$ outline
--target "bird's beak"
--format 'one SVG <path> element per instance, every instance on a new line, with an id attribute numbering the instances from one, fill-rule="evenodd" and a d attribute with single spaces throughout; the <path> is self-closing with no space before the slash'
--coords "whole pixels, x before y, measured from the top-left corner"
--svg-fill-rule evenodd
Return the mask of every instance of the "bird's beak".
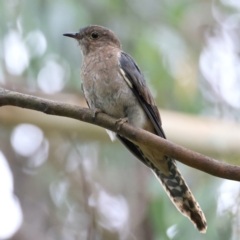
<path id="1" fill-rule="evenodd" d="M 73 33 L 64 33 L 63 36 L 65 36 L 77 39 L 79 38 L 79 33 L 77 32 Z"/>

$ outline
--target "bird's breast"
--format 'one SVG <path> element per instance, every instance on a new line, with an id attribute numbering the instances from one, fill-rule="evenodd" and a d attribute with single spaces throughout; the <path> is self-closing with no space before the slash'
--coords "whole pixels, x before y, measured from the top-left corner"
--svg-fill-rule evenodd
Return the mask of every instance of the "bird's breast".
<path id="1" fill-rule="evenodd" d="M 111 57 L 105 57 L 105 58 L 98 56 L 93 57 L 90 59 L 84 60 L 81 70 L 81 75 L 84 93 L 85 97 L 89 104 L 91 108 L 97 108 L 111 116 L 115 118 L 123 118 L 127 117 L 130 123 L 138 127 L 142 128 L 145 122 L 147 117 L 140 104 L 138 100 L 129 86 L 123 78 L 120 71 L 117 58 L 116 60 L 112 54 Z"/>

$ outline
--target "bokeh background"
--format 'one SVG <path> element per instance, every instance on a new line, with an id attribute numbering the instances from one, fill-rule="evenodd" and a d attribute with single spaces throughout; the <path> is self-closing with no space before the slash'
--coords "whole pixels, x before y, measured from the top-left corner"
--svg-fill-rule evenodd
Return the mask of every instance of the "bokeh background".
<path id="1" fill-rule="evenodd" d="M 92 24 L 102 25 L 113 30 L 121 41 L 124 50 L 134 57 L 144 74 L 158 105 L 162 112 L 163 126 L 169 139 L 179 144 L 229 163 L 240 165 L 240 15 L 240 0 L 234 0 L 128 0 L 79 1 L 55 0 L 2 0 L 0 4 L 0 87 L 50 99 L 86 106 L 80 87 L 79 67 L 82 59 L 76 41 L 61 36 L 64 32 L 75 31 L 82 27 Z M 123 240 L 194 239 L 240 239 L 240 186 L 238 182 L 229 181 L 217 178 L 191 168 L 178 164 L 185 178 L 205 213 L 208 223 L 207 235 L 200 234 L 187 219 L 177 211 L 150 170 L 145 167 L 118 142 L 111 142 L 104 130 L 93 126 L 64 118 L 48 116 L 33 111 L 4 106 L 0 110 L 0 239 L 25 240 L 32 239 L 51 240 L 119 239 Z"/>

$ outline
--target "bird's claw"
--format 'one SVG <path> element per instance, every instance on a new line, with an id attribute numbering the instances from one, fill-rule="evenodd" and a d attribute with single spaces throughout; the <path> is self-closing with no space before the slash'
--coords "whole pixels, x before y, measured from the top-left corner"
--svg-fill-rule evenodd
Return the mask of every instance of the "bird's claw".
<path id="1" fill-rule="evenodd" d="M 101 113 L 103 111 L 100 109 L 95 108 L 97 109 L 93 109 L 93 117 L 92 115 L 93 119 L 94 121 L 98 113 Z"/>
<path id="2" fill-rule="evenodd" d="M 117 132 L 118 132 L 124 123 L 128 123 L 128 118 L 118 118 L 120 119 L 116 120 L 115 124 L 117 125 Z"/>

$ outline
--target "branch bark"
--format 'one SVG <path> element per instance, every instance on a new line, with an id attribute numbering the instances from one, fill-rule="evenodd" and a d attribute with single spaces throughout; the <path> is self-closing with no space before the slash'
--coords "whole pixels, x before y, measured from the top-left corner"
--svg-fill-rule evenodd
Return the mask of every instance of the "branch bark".
<path id="1" fill-rule="evenodd" d="M 0 107 L 9 105 L 34 110 L 47 114 L 71 118 L 82 121 L 102 127 L 118 133 L 119 134 L 133 141 L 145 144 L 145 145 L 157 150 L 161 153 L 176 159 L 184 164 L 202 171 L 217 177 L 233 180 L 240 181 L 240 167 L 224 163 L 182 147 L 141 129 L 136 128 L 126 123 L 122 125 L 118 131 L 118 126 L 115 119 L 103 113 L 99 113 L 94 117 L 94 112 L 90 109 L 84 108 L 74 105 L 53 101 L 48 100 L 41 98 L 19 93 L 0 88 Z"/>

